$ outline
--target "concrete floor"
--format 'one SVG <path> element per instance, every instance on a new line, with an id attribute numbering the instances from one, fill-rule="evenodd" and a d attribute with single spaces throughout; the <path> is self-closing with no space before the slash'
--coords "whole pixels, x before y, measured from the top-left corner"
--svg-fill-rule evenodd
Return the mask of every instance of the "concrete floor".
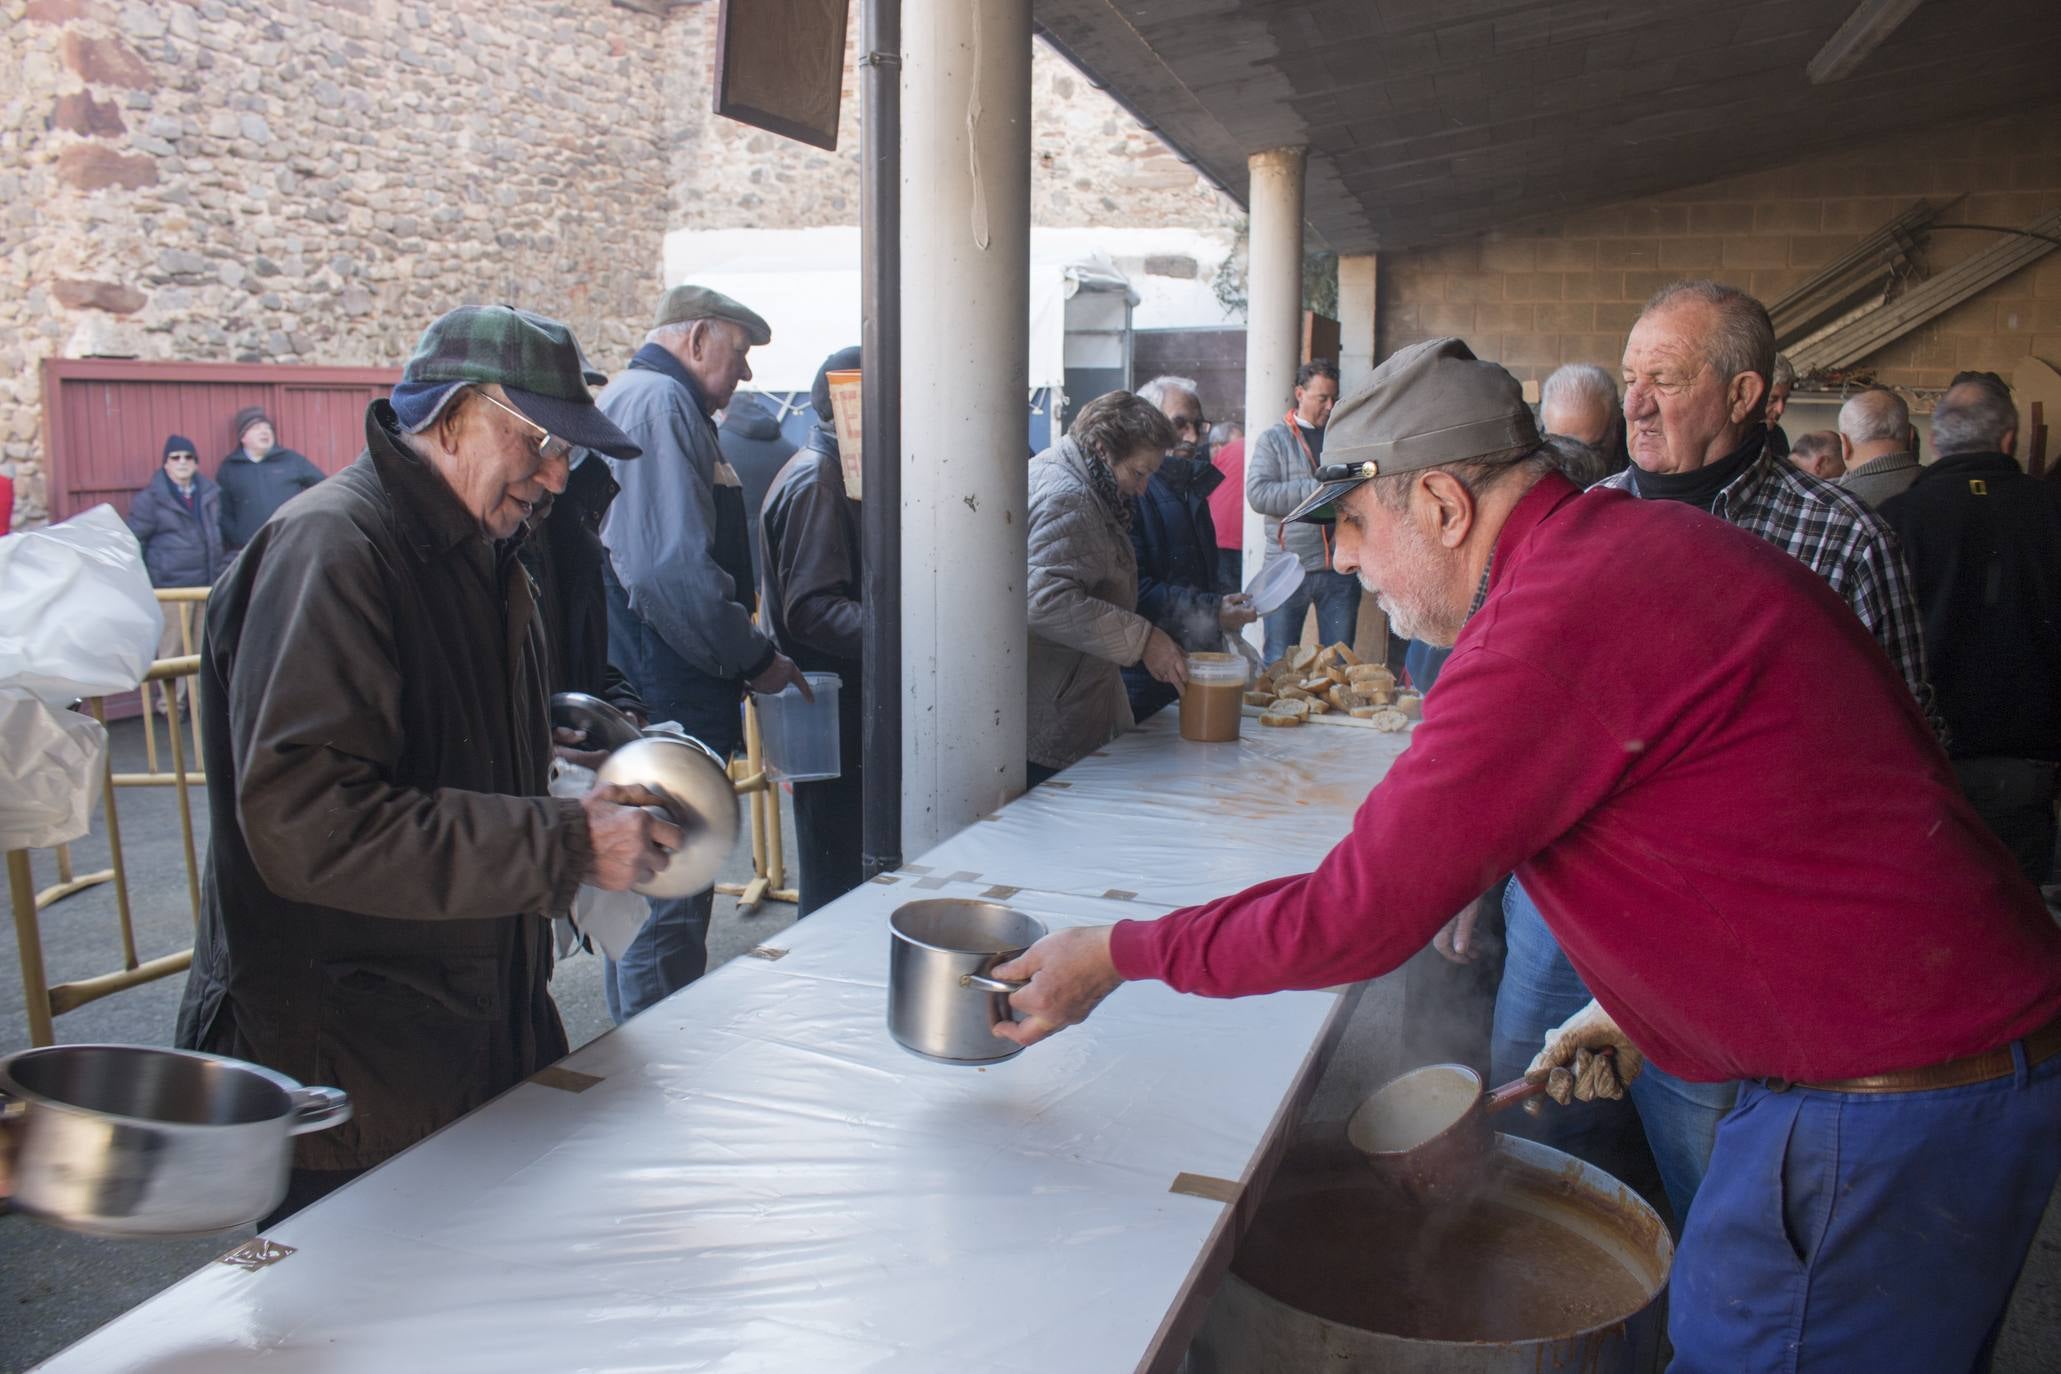
<path id="1" fill-rule="evenodd" d="M 12 1215 L 0 1217 L 0 1370 L 17 1371 L 45 1358 L 232 1247 L 235 1239 L 174 1243 L 107 1242 L 75 1236 Z M 1428 964 L 1371 983 L 1305 1117 L 1304 1134 L 1327 1131 L 1382 1081 L 1411 1064 L 1447 1057 L 1473 1058 L 1463 1015 L 1445 1039 L 1425 1035 L 1417 1008 L 1429 996 L 1448 997 L 1454 984 L 1427 951 Z M 170 790 L 124 790 L 118 797 L 140 956 L 147 959 L 190 944 L 190 918 L 176 808 Z M 1996 1364 L 1996 1374 L 2049 1374 L 2061 1364 L 2061 1207 L 2050 1205 L 2012 1306 Z M 46 960 L 52 982 L 107 970 L 120 961 L 112 888 L 103 885 L 71 897 L 43 914 Z M 168 1043 L 183 975 L 101 1000 L 58 1019 L 60 1042 Z M 578 953 L 560 964 L 552 987 L 574 1046 L 608 1029 L 597 957 Z M 793 923 L 793 907 L 771 902 L 751 916 L 739 917 L 734 899 L 718 897 L 711 935 L 712 965 L 733 957 Z M 20 987 L 11 958 L 0 975 L 0 1053 L 27 1046 Z M 142 770 L 141 722 L 118 723 L 113 731 L 117 770 Z M 106 866 L 105 831 L 96 820 L 95 832 L 72 850 L 80 872 Z M 725 880 L 748 877 L 749 853 L 739 852 Z M 55 879 L 48 853 L 37 855 L 39 885 Z M 193 802 L 204 850 L 206 804 L 197 790 Z M 791 817 L 785 829 L 792 853 Z"/>

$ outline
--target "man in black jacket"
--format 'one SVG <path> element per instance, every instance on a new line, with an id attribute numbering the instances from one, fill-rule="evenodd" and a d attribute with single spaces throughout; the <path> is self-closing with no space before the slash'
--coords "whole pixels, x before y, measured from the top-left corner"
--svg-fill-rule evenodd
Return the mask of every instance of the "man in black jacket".
<path id="1" fill-rule="evenodd" d="M 1256 620 L 1248 598 L 1232 586 L 1219 586 L 1216 530 L 1207 497 L 1225 478 L 1211 463 L 1207 442 L 1208 423 L 1203 416 L 1196 382 L 1185 377 L 1161 376 L 1140 386 L 1137 395 L 1160 410 L 1172 424 L 1178 440 L 1133 506 L 1130 535 L 1138 566 L 1137 611 L 1189 652 L 1220 651 L 1225 637 Z M 1134 719 L 1140 721 L 1177 699 L 1176 689 L 1156 679 L 1140 664 L 1121 670 Z"/>
<path id="2" fill-rule="evenodd" d="M 323 480 L 323 474 L 309 459 L 294 450 L 277 447 L 275 428 L 262 407 L 252 405 L 237 411 L 232 424 L 239 445 L 221 461 L 215 480 L 220 492 L 222 538 L 231 555 L 239 551 L 282 504 Z"/>
<path id="3" fill-rule="evenodd" d="M 1908 489 L 1882 503 L 1877 512 L 1898 532 L 1922 614 L 1924 647 L 1938 701 L 1950 729 L 1952 762 L 1971 803 L 2037 885 L 2052 881 L 2055 856 L 2055 799 L 2061 764 L 2061 487 L 2029 476 L 2015 462 L 2017 414 L 2008 391 L 1999 381 L 1978 379 L 1955 384 L 1933 410 L 1932 437 L 1939 460 L 1921 469 Z"/>
<path id="4" fill-rule="evenodd" d="M 548 991 L 551 917 L 567 910 L 580 883 L 624 890 L 655 872 L 684 836 L 639 808 L 660 799 L 640 789 L 600 787 L 579 801 L 546 796 L 549 741 L 542 629 L 514 543 L 544 494 L 563 489 L 570 445 L 635 458 L 639 449 L 592 407 L 566 326 L 499 307 L 455 309 L 430 325 L 392 395 L 367 408 L 366 450 L 350 467 L 263 526 L 209 599 L 202 659 L 206 775 L 212 829 L 202 917 L 175 1037 L 178 1046 L 244 1058 L 352 1095 L 350 1122 L 298 1137 L 286 1211 L 306 1204 L 561 1057 L 568 1043 Z"/>
<path id="5" fill-rule="evenodd" d="M 859 503 L 846 495 L 828 385 L 828 372 L 861 368 L 861 350 L 849 347 L 827 358 L 814 381 L 812 400 L 818 421 L 801 449 L 784 465 L 766 496 L 761 519 L 766 611 L 778 643 L 803 671 L 836 673 L 839 677 L 840 777 L 793 784 L 799 860 L 799 914 L 804 917 L 862 882 L 862 813 L 861 734 L 865 708 L 861 691 L 863 603 Z"/>

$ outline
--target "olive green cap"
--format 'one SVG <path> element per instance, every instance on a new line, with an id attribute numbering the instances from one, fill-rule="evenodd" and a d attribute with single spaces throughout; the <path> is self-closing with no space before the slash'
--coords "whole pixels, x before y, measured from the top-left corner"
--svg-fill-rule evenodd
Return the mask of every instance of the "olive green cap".
<path id="1" fill-rule="evenodd" d="M 770 327 L 762 317 L 732 298 L 711 289 L 684 283 L 667 291 L 661 299 L 654 322 L 654 328 L 706 319 L 719 319 L 732 322 L 744 328 L 751 346 L 765 346 L 771 339 Z"/>

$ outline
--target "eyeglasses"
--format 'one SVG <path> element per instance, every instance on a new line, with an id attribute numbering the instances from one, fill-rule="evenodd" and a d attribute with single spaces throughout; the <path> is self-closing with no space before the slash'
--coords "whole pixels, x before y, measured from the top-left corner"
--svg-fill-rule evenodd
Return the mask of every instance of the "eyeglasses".
<path id="1" fill-rule="evenodd" d="M 528 428 L 535 430 L 540 437 L 535 442 L 538 456 L 547 461 L 559 458 L 569 458 L 573 446 L 569 442 L 554 436 L 514 408 L 496 399 L 486 391 L 475 388 L 475 394 L 516 419 Z"/>
<path id="2" fill-rule="evenodd" d="M 1206 434 L 1210 424 L 1204 418 L 1170 417 L 1170 423 L 1177 432 L 1191 432 L 1198 435 Z"/>

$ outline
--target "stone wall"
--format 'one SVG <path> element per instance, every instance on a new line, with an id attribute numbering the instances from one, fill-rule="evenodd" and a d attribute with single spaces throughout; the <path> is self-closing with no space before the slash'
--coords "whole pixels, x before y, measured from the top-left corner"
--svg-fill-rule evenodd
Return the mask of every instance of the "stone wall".
<path id="1" fill-rule="evenodd" d="M 18 477 L 17 519 L 41 515 L 39 360 L 52 356 L 389 365 L 404 359 L 427 320 L 456 303 L 506 301 L 567 318 L 596 357 L 620 357 L 641 327 L 657 289 L 668 204 L 659 52 L 665 20 L 596 0 L 519 4 L 483 0 L 0 0 L 0 63 L 18 74 L 0 110 L 0 453 Z"/>
<path id="2" fill-rule="evenodd" d="M 675 229 L 841 226 L 857 224 L 859 197 L 859 98 L 856 63 L 860 6 L 851 5 L 837 151 L 814 149 L 712 114 L 715 4 L 690 3 L 674 10 L 667 29 L 678 124 L 671 133 Z M 1244 212 L 1040 39 L 1034 43 L 1032 83 L 1032 219 L 1039 226 L 1175 227 L 1235 233 Z"/>
<path id="3" fill-rule="evenodd" d="M 1524 225 L 1471 241 L 1381 255 L 1379 329 L 1382 356 L 1416 339 L 1456 333 L 1524 378 L 1541 378 L 1561 363 L 1587 361 L 1617 370 L 1626 333 L 1646 298 L 1663 284 L 1685 276 L 1715 276 L 1772 302 L 1920 197 L 1937 205 L 1963 195 L 1939 220 L 2021 227 L 2061 206 L 2061 122 L 2051 108 L 1925 135 L 1863 145 L 1852 153 Z M 1945 386 L 1958 368 L 1995 369 L 2005 374 L 2030 353 L 2061 363 L 2061 249 L 1890 344 L 1861 364 L 1889 385 L 1915 390 Z M 1934 274 L 2001 241 L 1992 233 L 1941 231 L 1932 235 L 1923 260 Z"/>

